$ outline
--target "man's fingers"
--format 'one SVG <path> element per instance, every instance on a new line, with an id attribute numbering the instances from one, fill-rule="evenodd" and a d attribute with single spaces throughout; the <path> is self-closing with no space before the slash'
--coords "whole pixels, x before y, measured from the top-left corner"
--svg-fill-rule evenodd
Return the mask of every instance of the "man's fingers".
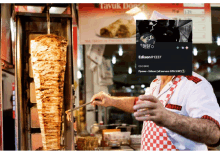
<path id="1" fill-rule="evenodd" d="M 155 103 L 159 100 L 157 98 L 152 95 L 141 95 L 140 94 L 139 99 L 145 101 L 143 100 L 147 101 L 146 100 L 148 101 L 155 102 Z"/>
<path id="2" fill-rule="evenodd" d="M 90 102 L 92 102 L 97 99 L 100 99 L 100 96 L 97 94 L 93 96 Z"/>
<path id="3" fill-rule="evenodd" d="M 155 112 L 153 110 L 149 109 L 144 109 L 140 110 L 134 113 L 134 114 L 135 117 L 139 117 L 149 115 L 153 116 L 151 115 L 155 115 Z"/>
<path id="4" fill-rule="evenodd" d="M 133 106 L 133 109 L 136 110 L 149 108 L 152 109 L 156 108 L 156 103 L 153 103 L 149 101 L 142 101 L 142 103 L 137 104 Z"/>
<path id="5" fill-rule="evenodd" d="M 92 105 L 98 105 L 99 106 L 103 104 L 102 101 L 93 101 Z"/>
<path id="6" fill-rule="evenodd" d="M 136 117 L 135 116 L 136 120 L 141 121 L 154 121 L 154 116 L 142 116 L 140 117 Z"/>

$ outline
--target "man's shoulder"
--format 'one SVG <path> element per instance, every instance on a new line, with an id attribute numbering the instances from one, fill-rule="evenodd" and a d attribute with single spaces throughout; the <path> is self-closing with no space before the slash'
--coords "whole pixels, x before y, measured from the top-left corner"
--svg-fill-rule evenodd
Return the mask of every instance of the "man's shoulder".
<path id="1" fill-rule="evenodd" d="M 194 85 L 198 85 L 199 83 L 199 85 L 204 84 L 210 84 L 204 77 L 194 72 L 193 72 L 191 76 L 185 76 L 186 78 L 186 82 L 187 80 L 190 84 Z"/>
<path id="2" fill-rule="evenodd" d="M 193 72 L 192 76 L 185 76 L 185 80 L 186 88 L 189 89 L 193 90 L 194 89 L 198 89 L 198 88 L 200 89 L 207 88 L 207 87 L 212 89 L 212 86 L 209 81 L 208 81 L 202 76 L 194 72 Z"/>

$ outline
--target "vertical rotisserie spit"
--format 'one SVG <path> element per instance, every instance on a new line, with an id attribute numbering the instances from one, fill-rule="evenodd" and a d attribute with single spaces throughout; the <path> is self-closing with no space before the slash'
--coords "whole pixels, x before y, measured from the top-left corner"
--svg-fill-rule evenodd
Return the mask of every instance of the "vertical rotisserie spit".
<path id="1" fill-rule="evenodd" d="M 37 105 L 40 124 L 42 138 L 43 148 L 45 150 L 56 150 L 60 149 L 60 138 L 61 124 L 61 120 L 63 101 L 63 94 L 64 80 L 66 61 L 66 57 L 67 41 L 64 39 L 65 38 L 50 34 L 48 35 L 44 35 L 37 37 L 31 45 L 31 59 L 35 84 L 35 88 Z"/>

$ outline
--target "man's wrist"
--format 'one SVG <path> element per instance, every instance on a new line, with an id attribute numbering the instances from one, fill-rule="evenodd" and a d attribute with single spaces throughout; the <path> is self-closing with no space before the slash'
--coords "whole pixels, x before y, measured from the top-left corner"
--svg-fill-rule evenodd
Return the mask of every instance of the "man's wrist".
<path id="1" fill-rule="evenodd" d="M 109 99 L 109 105 L 113 107 L 115 107 L 116 100 L 115 97 L 110 96 Z"/>
<path id="2" fill-rule="evenodd" d="M 165 113 L 164 113 L 162 118 L 162 122 L 161 122 L 163 127 L 168 127 L 172 125 L 176 118 L 175 114 L 177 113 L 174 113 L 166 109 L 165 108 Z"/>

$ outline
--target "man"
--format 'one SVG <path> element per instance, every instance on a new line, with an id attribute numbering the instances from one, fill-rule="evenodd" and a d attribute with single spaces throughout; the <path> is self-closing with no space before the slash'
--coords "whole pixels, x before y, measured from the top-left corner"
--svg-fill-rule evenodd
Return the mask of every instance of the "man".
<path id="1" fill-rule="evenodd" d="M 218 146 L 220 137 L 220 127 L 219 123 L 220 119 L 220 109 L 215 96 L 211 85 L 205 78 L 193 72 L 193 76 L 159 76 L 150 84 L 150 91 L 151 95 L 142 95 L 137 98 L 135 97 L 113 97 L 101 92 L 94 95 L 91 101 L 93 105 L 109 106 L 113 106 L 125 111 L 128 112 L 134 113 L 135 118 L 139 121 L 144 121 L 142 131 L 141 150 L 177 150 L 175 149 L 184 150 L 207 150 L 207 146 Z M 96 98 L 102 101 L 95 101 Z"/>

